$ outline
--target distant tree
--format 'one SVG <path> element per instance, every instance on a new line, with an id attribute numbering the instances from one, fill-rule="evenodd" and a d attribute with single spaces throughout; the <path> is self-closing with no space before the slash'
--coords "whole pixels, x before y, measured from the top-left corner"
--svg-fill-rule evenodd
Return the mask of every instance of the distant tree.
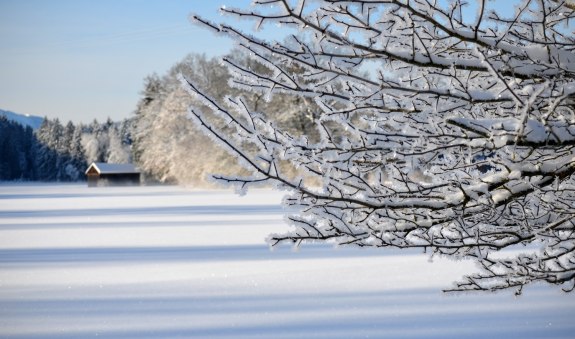
<path id="1" fill-rule="evenodd" d="M 117 126 L 113 124 L 108 130 L 107 134 L 108 136 L 108 148 L 106 152 L 106 161 L 110 163 L 131 163 L 131 156 L 129 147 L 123 143 L 123 141 Z"/>
<path id="2" fill-rule="evenodd" d="M 134 158 L 141 169 L 145 171 L 148 176 L 162 182 L 177 182 L 196 185 L 202 182 L 205 175 L 205 168 L 219 167 L 233 169 L 239 167 L 217 155 L 229 158 L 226 153 L 219 149 L 190 122 L 186 115 L 186 108 L 194 102 L 181 86 L 176 75 L 183 73 L 193 77 L 202 83 L 202 86 L 212 93 L 218 93 L 222 97 L 229 92 L 227 82 L 229 76 L 225 68 L 221 66 L 217 60 L 207 58 L 203 55 L 189 55 L 175 65 L 162 77 L 153 75 L 145 79 L 144 89 L 133 120 L 133 129 L 132 133 Z M 220 161 L 198 161 L 198 159 L 205 159 L 209 154 Z"/>
<path id="3" fill-rule="evenodd" d="M 69 149 L 74 127 L 73 123 L 69 122 L 65 127 L 57 118 L 53 120 L 51 135 L 52 149 L 54 149 L 56 153 L 56 159 L 57 181 L 71 181 L 67 170 L 70 160 L 70 154 Z"/>
<path id="4" fill-rule="evenodd" d="M 0 153 L 0 180 L 14 180 L 14 163 L 16 163 L 15 150 L 13 145 L 14 137 L 12 136 L 13 132 L 13 125 L 4 115 L 0 115 L 0 150 L 2 150 Z"/>
<path id="5" fill-rule="evenodd" d="M 46 117 L 45 117 L 40 127 L 36 132 L 37 142 L 35 146 L 35 166 L 38 180 L 45 181 L 54 181 L 58 180 L 58 157 L 56 147 L 57 142 L 54 139 L 54 122 Z"/>
<path id="6" fill-rule="evenodd" d="M 284 203 L 300 211 L 288 218 L 295 227 L 293 233 L 270 236 L 270 243 L 330 241 L 345 245 L 428 249 L 437 254 L 476 259 L 482 269 L 456 284 L 452 290 L 492 290 L 515 288 L 519 294 L 524 285 L 539 281 L 566 286 L 565 291 L 573 291 L 575 284 L 575 48 L 573 25 L 575 18 L 573 2 L 561 0 L 517 0 L 514 13 L 504 14 L 495 10 L 499 2 L 454 0 L 446 3 L 433 0 L 336 1 L 308 1 L 268 0 L 255 2 L 255 10 L 221 9 L 224 13 L 254 20 L 260 25 L 272 23 L 298 31 L 283 42 L 262 40 L 227 25 L 216 25 L 196 16 L 198 23 L 234 39 L 265 71 L 244 67 L 224 58 L 236 83 L 270 97 L 282 92 L 313 99 L 322 110 L 318 121 L 319 141 L 287 133 L 267 117 L 248 108 L 240 98 L 218 99 L 200 87 L 194 77 L 185 76 L 185 87 L 204 105 L 190 108 L 192 119 L 238 159 L 253 175 L 242 177 L 215 176 L 218 180 L 243 187 L 272 181 L 290 192 Z M 306 172 L 299 178 L 292 178 L 281 169 L 284 161 Z M 517 249 L 529 244 L 522 252 L 496 253 L 505 248 Z"/>
<path id="7" fill-rule="evenodd" d="M 21 172 L 20 179 L 25 180 L 36 180 L 37 176 L 34 165 L 34 160 L 35 152 L 37 141 L 33 129 L 29 126 L 25 126 L 22 139 L 22 150 L 20 158 L 19 156 L 20 168 Z"/>
<path id="8" fill-rule="evenodd" d="M 117 123 L 108 118 L 105 123 L 100 123 L 95 119 L 90 125 L 83 129 L 84 131 L 81 137 L 81 146 L 85 155 L 84 157 L 85 163 L 97 162 L 126 163 L 131 161 L 131 141 L 129 136 L 122 133 L 128 133 L 128 122 Z"/>
<path id="9" fill-rule="evenodd" d="M 104 134 L 102 126 L 95 118 L 87 129 L 87 133 L 83 133 L 82 144 L 85 151 L 85 155 L 88 163 L 95 162 L 104 162 L 104 151 L 106 147 L 105 142 L 103 135 Z"/>
<path id="10" fill-rule="evenodd" d="M 133 144 L 132 137 L 132 133 L 133 119 L 131 118 L 125 118 L 120 122 L 119 133 L 120 138 L 122 144 L 128 146 L 131 150 L 132 142 Z"/>
<path id="11" fill-rule="evenodd" d="M 264 94 L 245 90 L 246 85 L 239 82 L 230 84 L 231 76 L 219 60 L 201 55 L 191 54 L 176 64 L 162 77 L 153 75 L 145 79 L 144 89 L 133 119 L 132 147 L 135 160 L 146 173 L 157 180 L 165 182 L 178 182 L 183 184 L 206 187 L 212 184 L 205 180 L 209 173 L 214 172 L 232 174 L 241 174 L 243 170 L 236 160 L 204 134 L 187 117 L 187 107 L 204 105 L 198 101 L 194 101 L 182 87 L 178 75 L 182 74 L 195 80 L 202 89 L 220 101 L 243 93 L 242 103 L 248 107 L 274 117 L 277 123 L 295 135 L 318 135 L 313 123 L 314 115 L 319 111 L 311 99 L 285 94 L 276 96 L 271 100 L 267 100 Z M 242 67 L 266 70 L 263 66 L 249 59 L 246 53 L 235 49 L 226 59 Z"/>
<path id="12" fill-rule="evenodd" d="M 149 146 L 150 138 L 148 138 L 149 132 L 153 124 L 155 114 L 153 112 L 159 111 L 165 94 L 164 84 L 157 74 L 152 74 L 144 79 L 144 88 L 140 94 L 142 96 L 137 105 L 132 122 L 131 130 L 132 142 L 132 154 L 136 163 L 141 163 L 142 154 Z"/>
<path id="13" fill-rule="evenodd" d="M 95 119 L 89 126 L 86 133 L 83 135 L 82 142 L 85 151 L 86 157 L 88 163 L 95 162 L 104 162 L 105 160 L 106 151 L 108 147 L 108 138 L 106 128 L 106 124 L 101 124 Z"/>
<path id="14" fill-rule="evenodd" d="M 83 128 L 81 124 L 77 125 L 70 124 L 66 127 L 68 131 L 73 131 L 69 139 L 68 149 L 67 152 L 68 160 L 65 167 L 65 171 L 69 180 L 73 181 L 77 181 L 85 178 L 84 172 L 87 168 L 88 164 L 85 158 L 85 152 L 84 148 L 82 144 L 82 130 Z"/>

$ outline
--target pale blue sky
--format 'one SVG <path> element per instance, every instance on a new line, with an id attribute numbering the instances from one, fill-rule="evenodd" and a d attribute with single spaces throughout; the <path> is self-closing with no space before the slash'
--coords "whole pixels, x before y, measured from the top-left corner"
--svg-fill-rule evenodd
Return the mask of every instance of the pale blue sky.
<path id="1" fill-rule="evenodd" d="M 210 56 L 225 54 L 233 44 L 228 39 L 217 37 L 209 31 L 189 23 L 188 17 L 192 11 L 215 21 L 223 21 L 217 10 L 224 4 L 232 4 L 237 7 L 249 5 L 249 0 L 219 0 L 209 1 L 189 0 L 149 1 L 129 0 L 0 0 L 0 108 L 20 113 L 60 118 L 65 121 L 89 122 L 95 118 L 102 121 L 109 116 L 116 121 L 130 115 L 136 106 L 145 76 L 154 72 L 161 74 L 190 52 L 205 53 Z"/>
<path id="2" fill-rule="evenodd" d="M 64 121 L 89 122 L 96 118 L 101 121 L 109 117 L 117 121 L 131 115 L 135 108 L 146 76 L 152 73 L 164 74 L 168 69 L 189 53 L 205 53 L 209 56 L 221 55 L 229 51 L 233 41 L 215 35 L 210 31 L 191 24 L 188 18 L 192 12 L 216 22 L 229 21 L 229 17 L 221 17 L 218 10 L 222 5 L 246 8 L 251 0 L 26 0 L 0 0 L 0 109 L 10 110 L 19 113 L 60 118 Z M 493 0 L 492 6 L 505 12 L 510 12 L 515 0 Z M 272 26 L 266 30 L 266 36 L 279 36 L 279 28 Z M 253 23 L 240 22 L 240 28 L 249 30 Z"/>

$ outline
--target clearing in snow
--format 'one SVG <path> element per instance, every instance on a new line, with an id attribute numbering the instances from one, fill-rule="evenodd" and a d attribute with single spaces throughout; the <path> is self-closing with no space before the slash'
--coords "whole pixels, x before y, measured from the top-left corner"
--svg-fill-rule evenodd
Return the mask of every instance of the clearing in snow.
<path id="1" fill-rule="evenodd" d="M 475 337 L 570 338 L 575 332 L 575 305 L 572 294 L 562 293 L 559 288 L 540 285 L 527 287 L 517 299 L 512 291 L 497 293 L 444 294 L 440 291 L 476 267 L 470 262 L 433 258 L 415 251 L 339 248 L 305 244 L 298 252 L 284 246 L 271 251 L 264 239 L 271 233 L 285 231 L 280 193 L 255 189 L 242 198 L 227 191 L 189 191 L 176 187 L 87 188 L 81 185 L 2 184 L 0 188 L 0 338 L 81 338 L 90 337 L 151 338 L 184 337 L 211 338 L 288 338 Z"/>

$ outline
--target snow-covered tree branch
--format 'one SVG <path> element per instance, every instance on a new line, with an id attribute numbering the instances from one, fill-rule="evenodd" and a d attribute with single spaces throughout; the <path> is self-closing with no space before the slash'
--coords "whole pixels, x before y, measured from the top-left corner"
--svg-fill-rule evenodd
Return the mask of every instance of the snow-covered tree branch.
<path id="1" fill-rule="evenodd" d="M 280 92 L 314 99 L 320 112 L 314 115 L 319 137 L 291 134 L 244 104 L 241 98 L 214 99 L 199 89 L 192 78 L 181 78 L 186 87 L 206 108 L 190 108 L 190 115 L 208 134 L 235 155 L 253 175 L 245 178 L 215 177 L 243 188 L 253 184 L 272 182 L 289 191 L 284 203 L 292 207 L 293 232 L 269 237 L 272 244 L 284 242 L 329 241 L 347 245 L 408 248 L 417 247 L 448 256 L 473 258 L 480 263 L 481 271 L 458 282 L 451 290 L 492 290 L 518 288 L 537 280 L 559 285 L 571 292 L 575 285 L 575 46 L 574 30 L 575 4 L 564 0 L 532 0 L 516 1 L 514 14 L 497 11 L 498 1 L 452 1 L 445 7 L 435 0 L 321 1 L 255 0 L 253 9 L 222 8 L 224 14 L 251 19 L 260 27 L 272 23 L 295 31 L 284 41 L 266 41 L 226 25 L 217 25 L 195 16 L 196 23 L 233 38 L 261 67 L 257 70 L 223 59 L 233 76 L 232 86 L 264 94 L 267 99 Z M 298 169 L 299 177 L 286 172 L 286 167 Z M 519 251 L 498 252 L 510 248 Z"/>

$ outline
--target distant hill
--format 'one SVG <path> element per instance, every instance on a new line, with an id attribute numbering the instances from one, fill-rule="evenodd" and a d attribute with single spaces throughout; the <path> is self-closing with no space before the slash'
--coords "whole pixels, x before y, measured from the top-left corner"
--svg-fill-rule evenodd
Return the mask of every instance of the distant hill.
<path id="1" fill-rule="evenodd" d="M 29 126 L 35 130 L 39 128 L 43 122 L 44 118 L 36 116 L 20 114 L 9 111 L 7 111 L 0 109 L 0 115 L 6 116 L 8 120 L 16 122 L 24 126 Z"/>

